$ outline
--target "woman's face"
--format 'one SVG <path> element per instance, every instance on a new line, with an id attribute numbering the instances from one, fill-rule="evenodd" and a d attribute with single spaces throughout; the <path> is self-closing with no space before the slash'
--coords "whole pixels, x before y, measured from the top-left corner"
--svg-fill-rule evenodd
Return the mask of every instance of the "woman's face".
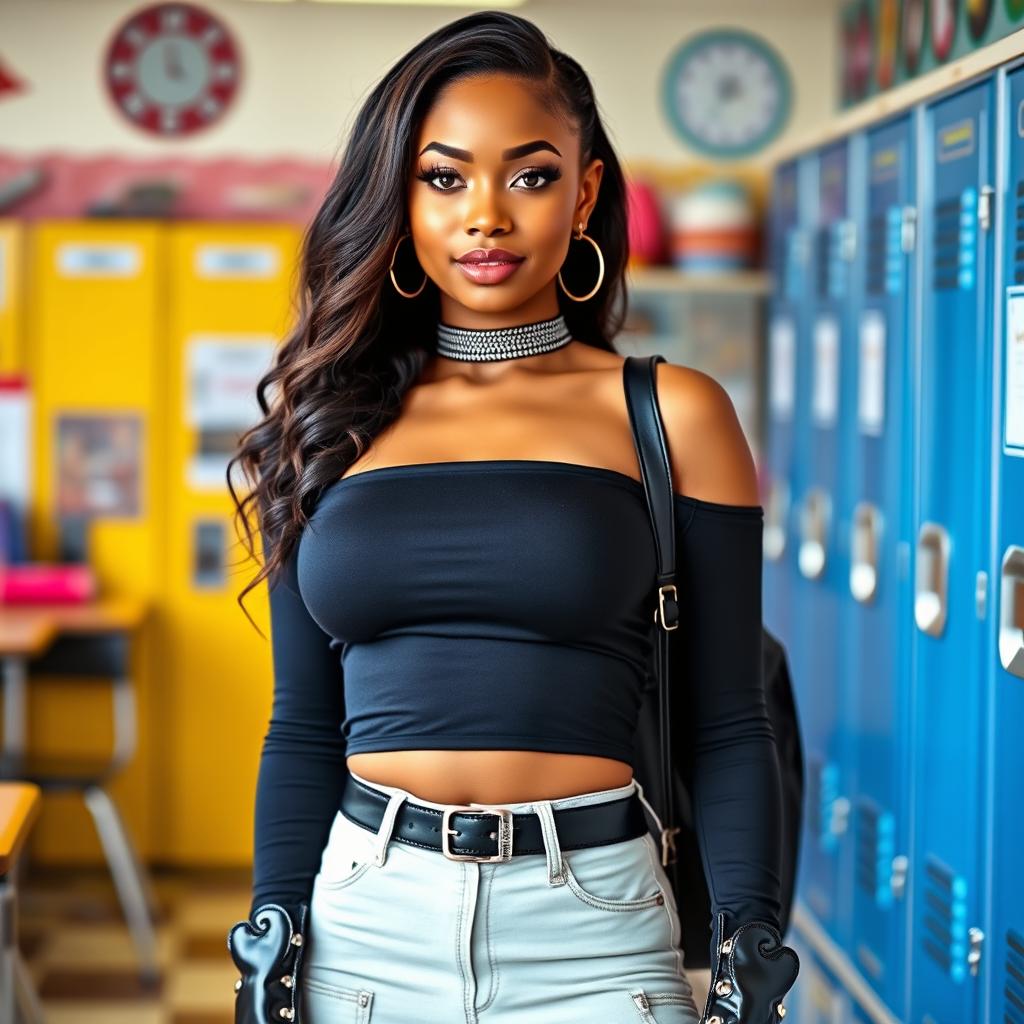
<path id="1" fill-rule="evenodd" d="M 542 108 L 535 99 L 536 86 L 504 74 L 457 81 L 443 90 L 422 124 L 409 180 L 408 205 L 413 246 L 421 267 L 441 291 L 441 321 L 458 326 L 481 328 L 531 322 L 558 315 L 557 274 L 566 258 L 572 234 L 580 220 L 586 229 L 598 192 L 603 163 L 596 159 L 580 172 L 579 142 L 570 125 Z M 458 260 L 474 250 L 501 248 L 522 258 L 510 266 L 476 267 Z M 403 280 L 396 260 L 396 276 L 404 290 L 416 290 L 421 279 Z M 576 241 L 573 254 L 586 245 L 588 260 L 596 255 L 586 241 Z"/>

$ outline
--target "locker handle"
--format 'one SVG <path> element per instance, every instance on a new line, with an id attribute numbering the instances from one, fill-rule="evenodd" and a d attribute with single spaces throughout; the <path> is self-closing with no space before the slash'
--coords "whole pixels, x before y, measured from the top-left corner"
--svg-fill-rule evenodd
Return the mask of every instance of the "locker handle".
<path id="1" fill-rule="evenodd" d="M 1011 674 L 1024 678 L 1024 548 L 1012 545 L 1007 548 L 1002 560 L 999 635 L 999 654 L 1002 667 Z"/>
<path id="2" fill-rule="evenodd" d="M 803 576 L 812 580 L 820 578 L 825 570 L 827 559 L 827 540 L 830 512 L 830 505 L 827 493 L 820 488 L 813 488 L 807 494 L 800 514 L 801 532 L 801 541 L 798 553 L 799 568 Z"/>
<path id="3" fill-rule="evenodd" d="M 850 589 L 853 596 L 857 601 L 866 604 L 872 601 L 877 591 L 881 525 L 881 515 L 877 507 L 868 502 L 861 502 L 855 507 L 853 516 L 851 546 Z"/>
<path id="4" fill-rule="evenodd" d="M 786 547 L 787 523 L 789 515 L 790 493 L 788 482 L 782 479 L 774 479 L 769 488 L 763 533 L 764 556 L 771 561 L 778 561 L 784 554 Z"/>
<path id="5" fill-rule="evenodd" d="M 936 523 L 926 522 L 921 525 L 918 536 L 914 612 L 917 626 L 924 633 L 937 637 L 943 633 L 947 615 L 948 577 L 950 544 L 948 535 L 943 527 Z"/>
<path id="6" fill-rule="evenodd" d="M 977 927 L 972 927 L 968 929 L 969 948 L 967 959 L 971 976 L 978 977 L 982 953 L 982 949 L 985 937 L 983 930 Z"/>
<path id="7" fill-rule="evenodd" d="M 905 894 L 907 877 L 909 866 L 909 858 L 903 854 L 893 857 L 891 864 L 890 889 L 894 899 L 902 900 Z"/>
<path id="8" fill-rule="evenodd" d="M 845 797 L 838 797 L 833 800 L 831 807 L 828 826 L 831 836 L 842 836 L 848 831 L 851 806 L 850 800 Z"/>

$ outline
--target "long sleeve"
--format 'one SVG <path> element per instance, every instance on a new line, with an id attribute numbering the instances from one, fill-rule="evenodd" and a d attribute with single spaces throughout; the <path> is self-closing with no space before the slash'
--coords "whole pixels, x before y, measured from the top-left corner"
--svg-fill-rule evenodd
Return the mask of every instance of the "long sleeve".
<path id="1" fill-rule="evenodd" d="M 348 773 L 345 760 L 346 745 L 341 729 L 345 714 L 341 658 L 330 646 L 331 639 L 310 616 L 297 588 L 294 549 L 279 578 L 271 583 L 269 595 L 274 692 L 271 720 L 262 747 L 255 801 L 252 911 L 268 901 L 287 905 L 309 896 Z"/>
<path id="2" fill-rule="evenodd" d="M 713 915 L 722 910 L 731 924 L 757 919 L 779 926 L 781 905 L 781 843 L 782 791 L 778 752 L 766 702 L 762 666 L 762 507 L 719 504 L 677 495 L 674 500 L 677 544 L 676 559 L 680 625 L 671 635 L 672 678 L 686 683 L 673 688 L 674 736 L 692 743 L 694 818 Z"/>

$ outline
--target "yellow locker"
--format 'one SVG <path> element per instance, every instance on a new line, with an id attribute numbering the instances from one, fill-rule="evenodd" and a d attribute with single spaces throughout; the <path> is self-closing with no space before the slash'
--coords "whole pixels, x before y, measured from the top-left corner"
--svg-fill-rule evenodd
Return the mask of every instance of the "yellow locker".
<path id="1" fill-rule="evenodd" d="M 0 374 L 20 372 L 25 369 L 23 337 L 25 316 L 23 286 L 24 234 L 20 222 L 10 219 L 0 219 Z"/>
<path id="2" fill-rule="evenodd" d="M 167 766 L 170 774 L 163 807 L 167 826 L 165 853 L 180 864 L 247 864 L 251 859 L 253 798 L 258 760 L 271 709 L 272 677 L 269 642 L 258 634 L 237 604 L 237 594 L 258 570 L 237 538 L 226 480 L 226 458 L 234 452 L 240 432 L 260 418 L 254 389 L 294 318 L 292 298 L 300 240 L 300 229 L 287 224 L 193 224 L 169 227 L 170 306 L 165 374 L 170 430 L 166 466 L 168 475 L 164 615 L 173 643 L 166 649 L 165 679 L 170 711 L 163 724 L 174 740 Z M 265 585 L 246 596 L 246 607 L 268 637 Z M 245 493 L 244 481 L 232 477 L 238 492 Z"/>
<path id="3" fill-rule="evenodd" d="M 57 515 L 89 515 L 88 552 L 103 592 L 145 599 L 155 610 L 135 637 L 131 665 L 138 696 L 138 754 L 111 788 L 143 857 L 158 853 L 156 825 L 160 824 L 162 799 L 154 769 L 166 755 L 158 744 L 166 739 L 160 702 L 155 612 L 164 588 L 165 561 L 162 546 L 166 528 L 166 391 L 161 358 L 166 317 L 164 227 L 148 221 L 41 221 L 29 229 L 29 327 L 26 361 L 33 401 L 34 473 L 29 529 L 32 556 L 54 561 L 58 554 Z M 29 689 L 29 747 L 39 754 L 103 754 L 111 744 L 109 686 L 50 677 L 33 679 Z M 77 796 L 48 796 L 33 836 L 33 852 L 41 861 L 104 863 L 92 821 Z"/>

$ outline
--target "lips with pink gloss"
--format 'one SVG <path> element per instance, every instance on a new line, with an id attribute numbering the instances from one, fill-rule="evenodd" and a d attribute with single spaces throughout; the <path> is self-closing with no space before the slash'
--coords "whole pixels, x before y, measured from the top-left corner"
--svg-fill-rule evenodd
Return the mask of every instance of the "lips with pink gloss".
<path id="1" fill-rule="evenodd" d="M 455 261 L 462 272 L 471 280 L 479 284 L 497 284 L 509 278 L 525 259 L 509 251 L 495 248 L 490 250 L 477 249 L 465 254 Z"/>

